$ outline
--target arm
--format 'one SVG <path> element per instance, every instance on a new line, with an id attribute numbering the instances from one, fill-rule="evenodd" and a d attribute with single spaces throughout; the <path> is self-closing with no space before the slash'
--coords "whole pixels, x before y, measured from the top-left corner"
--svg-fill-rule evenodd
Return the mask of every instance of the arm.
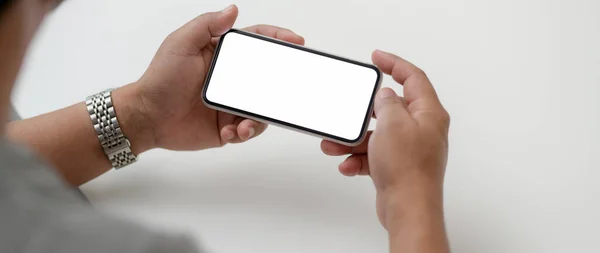
<path id="1" fill-rule="evenodd" d="M 370 175 L 377 191 L 377 209 L 379 220 L 389 233 L 390 251 L 394 253 L 446 253 L 450 251 L 445 230 L 443 211 L 443 184 L 448 151 L 448 142 L 449 116 L 441 104 L 433 87 L 424 72 L 408 62 L 392 54 L 376 50 L 372 57 L 373 61 L 383 72 L 392 76 L 395 81 L 403 85 L 404 97 L 399 97 L 392 89 L 386 88 L 379 91 L 375 101 L 376 129 L 369 136 L 367 140 L 357 147 L 347 147 L 324 140 L 321 145 L 323 152 L 329 155 L 351 155 L 338 167 L 341 173 L 348 176 L 363 175 Z"/>
<path id="2" fill-rule="evenodd" d="M 389 200 L 389 204 L 386 211 L 387 217 L 385 225 L 389 233 L 390 251 L 393 253 L 408 252 L 423 253 L 445 253 L 450 252 L 444 223 L 441 189 L 433 193 L 431 190 L 424 189 L 415 191 L 405 191 L 415 195 L 402 197 L 398 194 L 392 196 L 395 198 L 409 200 L 401 204 L 397 201 Z M 401 189 L 397 192 L 403 192 Z"/>
<path id="3" fill-rule="evenodd" d="M 109 170 L 112 166 L 101 148 L 100 143 L 94 130 L 84 102 L 83 102 L 52 112 L 28 119 L 11 122 L 6 126 L 6 136 L 12 141 L 25 144 L 39 154 L 47 161 L 52 164 L 69 184 L 77 186 L 85 183 Z M 135 85 L 131 84 L 114 91 L 112 96 L 115 110 L 123 133 L 127 136 L 132 144 L 132 150 L 136 155 L 154 147 L 151 129 L 145 122 L 144 116 L 139 110 L 140 106 L 135 103 Z"/>
<path id="4" fill-rule="evenodd" d="M 238 11 L 237 6 L 233 5 L 223 11 L 207 13 L 196 18 L 174 32 L 165 39 L 147 70 L 137 82 L 121 87 L 113 92 L 113 103 L 119 123 L 125 136 L 130 140 L 133 153 L 137 155 L 150 149 L 159 148 L 174 150 L 198 150 L 219 147 L 229 143 L 241 143 L 259 135 L 266 129 L 266 125 L 257 122 L 207 108 L 201 101 L 202 86 L 211 61 L 218 38 L 232 27 L 237 17 Z M 6 128 L 6 135 L 11 140 L 26 144 L 53 165 L 69 184 L 77 186 L 89 181 L 107 171 L 111 166 L 101 147 L 83 102 L 69 107 L 33 118 L 9 123 Z M 251 32 L 302 45 L 305 39 L 287 29 L 265 25 L 257 25 L 244 29 Z"/>

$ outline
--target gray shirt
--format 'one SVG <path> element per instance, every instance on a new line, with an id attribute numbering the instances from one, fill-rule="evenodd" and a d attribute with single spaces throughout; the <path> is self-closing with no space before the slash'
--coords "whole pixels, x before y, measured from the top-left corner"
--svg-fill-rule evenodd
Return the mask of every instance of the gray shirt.
<path id="1" fill-rule="evenodd" d="M 24 148 L 0 138 L 0 252 L 5 253 L 21 252 L 26 253 L 42 252 L 47 253 L 68 253 L 75 252 L 98 253 L 127 253 L 198 252 L 192 241 L 184 237 L 154 232 L 131 222 L 113 217 L 94 209 L 76 189 L 66 185 L 55 171 L 30 152 Z"/>

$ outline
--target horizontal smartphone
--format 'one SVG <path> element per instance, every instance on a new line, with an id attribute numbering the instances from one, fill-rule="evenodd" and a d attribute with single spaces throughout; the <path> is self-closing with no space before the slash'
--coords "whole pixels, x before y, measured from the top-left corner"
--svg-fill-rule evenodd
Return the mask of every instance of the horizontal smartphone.
<path id="1" fill-rule="evenodd" d="M 232 29 L 222 36 L 216 49 L 212 63 L 207 76 L 203 92 L 203 101 L 208 107 L 266 123 L 276 125 L 350 146 L 358 145 L 364 138 L 372 115 L 374 97 L 381 83 L 382 74 L 376 66 L 347 59 L 293 44 L 243 31 Z"/>

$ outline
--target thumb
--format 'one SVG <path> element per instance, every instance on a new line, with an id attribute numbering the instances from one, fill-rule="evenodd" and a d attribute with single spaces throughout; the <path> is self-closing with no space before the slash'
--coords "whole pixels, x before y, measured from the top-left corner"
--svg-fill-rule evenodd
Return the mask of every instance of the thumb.
<path id="1" fill-rule="evenodd" d="M 395 91 L 389 88 L 383 88 L 378 92 L 374 107 L 375 114 L 377 118 L 377 122 L 378 126 L 382 124 L 386 125 L 400 123 L 409 118 L 410 116 L 407 110 L 405 102 L 395 92 Z"/>
<path id="2" fill-rule="evenodd" d="M 236 5 L 232 5 L 218 12 L 211 12 L 203 14 L 194 19 L 173 33 L 172 36 L 178 40 L 182 40 L 186 43 L 190 43 L 200 49 L 206 46 L 213 37 L 219 37 L 232 28 L 237 18 L 238 13 L 238 9 Z"/>

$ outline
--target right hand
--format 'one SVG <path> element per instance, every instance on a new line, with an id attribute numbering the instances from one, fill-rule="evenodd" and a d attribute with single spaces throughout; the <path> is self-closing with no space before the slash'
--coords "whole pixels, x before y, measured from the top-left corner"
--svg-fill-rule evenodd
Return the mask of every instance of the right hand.
<path id="1" fill-rule="evenodd" d="M 206 13 L 194 19 L 168 36 L 160 47 L 144 75 L 136 82 L 115 91 L 115 108 L 131 108 L 132 114 L 139 119 L 130 121 L 133 126 L 126 134 L 130 136 L 136 135 L 141 138 L 133 138 L 132 143 L 137 144 L 138 153 L 153 148 L 161 148 L 173 150 L 197 150 L 220 147 L 228 143 L 241 143 L 260 135 L 267 128 L 266 124 L 209 108 L 202 101 L 202 91 L 218 41 L 222 35 L 232 28 L 238 16 L 238 8 L 234 4 L 222 11 Z M 265 25 L 256 25 L 243 29 L 250 32 L 300 45 L 304 45 L 304 38 L 287 29 Z M 127 114 L 117 111 L 118 116 Z"/>
<path id="2" fill-rule="evenodd" d="M 375 51 L 372 56 L 372 60 L 383 72 L 392 76 L 394 80 L 404 86 L 404 98 L 398 96 L 392 89 L 382 88 L 377 95 L 375 103 L 375 115 L 377 119 L 376 130 L 369 133 L 368 138 L 358 147 L 348 147 L 328 141 L 322 141 L 321 150 L 328 155 L 338 156 L 350 154 L 348 158 L 339 165 L 340 172 L 346 176 L 371 175 L 377 191 L 377 206 L 378 216 L 383 226 L 389 229 L 390 223 L 409 212 L 420 213 L 419 208 L 442 208 L 442 190 L 448 150 L 448 132 L 450 120 L 449 115 L 440 102 L 432 85 L 423 71 L 397 56 L 383 51 Z"/>

